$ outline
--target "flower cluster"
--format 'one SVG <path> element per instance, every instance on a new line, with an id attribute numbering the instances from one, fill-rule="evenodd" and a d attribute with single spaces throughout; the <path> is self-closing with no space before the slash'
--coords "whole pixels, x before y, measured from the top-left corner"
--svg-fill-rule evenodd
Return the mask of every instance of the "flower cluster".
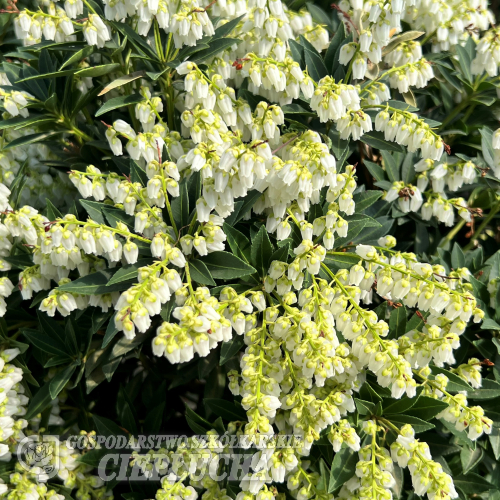
<path id="1" fill-rule="evenodd" d="M 413 113 L 396 109 L 391 109 L 387 106 L 380 105 L 383 109 L 377 114 L 375 122 L 375 129 L 384 133 L 385 139 L 406 146 L 409 152 L 413 152 L 420 150 L 423 159 L 439 160 L 443 154 L 444 148 L 443 140 L 437 135 L 425 121 Z"/>
<path id="2" fill-rule="evenodd" d="M 154 355 L 160 356 L 164 355 L 171 363 L 176 363 L 189 361 L 193 358 L 194 353 L 198 353 L 200 357 L 204 357 L 221 342 L 232 340 L 232 330 L 241 335 L 245 328 L 245 321 L 242 312 L 252 312 L 252 305 L 248 299 L 237 295 L 231 288 L 221 294 L 221 299 L 211 296 L 209 290 L 205 287 L 199 287 L 195 291 L 189 286 L 185 286 L 176 290 L 175 299 L 178 306 L 173 310 L 172 315 L 179 323 L 169 323 L 165 322 L 156 330 L 156 336 L 152 342 Z"/>
<path id="3" fill-rule="evenodd" d="M 428 185 L 428 180 L 426 172 L 418 176 L 417 185 L 407 184 L 402 181 L 396 181 L 384 195 L 384 199 L 388 202 L 398 201 L 398 208 L 402 213 L 420 212 L 423 219 L 428 220 L 435 217 L 447 226 L 453 226 L 455 219 L 455 208 L 460 217 L 470 223 L 474 209 L 471 209 L 463 198 L 447 198 L 444 192 L 444 178 L 435 178 L 446 170 L 446 164 L 438 165 L 431 173 L 433 190 L 423 195 Z M 463 173 L 470 176 L 470 169 L 474 172 L 472 163 L 468 161 L 462 163 L 462 174 L 459 165 L 456 171 L 450 173 L 449 182 L 464 182 Z M 415 165 L 417 172 L 420 166 L 432 164 L 432 160 L 422 160 Z M 433 176 L 436 171 L 436 177 Z"/>
<path id="4" fill-rule="evenodd" d="M 420 496 L 426 494 L 430 498 L 437 496 L 444 499 L 450 499 L 457 498 L 458 494 L 455 489 L 451 476 L 443 471 L 442 465 L 432 459 L 427 443 L 415 439 L 415 432 L 409 424 L 402 427 L 396 440 L 391 446 L 391 458 L 401 467 L 408 467 L 416 493 Z"/>
<path id="5" fill-rule="evenodd" d="M 492 144 L 494 155 L 494 175 L 498 178 L 500 178 L 500 129 L 498 129 L 494 132 L 492 140 Z"/>
<path id="6" fill-rule="evenodd" d="M 492 13 L 489 9 L 486 1 L 472 2 L 468 0 L 453 0 L 449 2 L 440 0 L 431 4 L 421 1 L 411 2 L 402 18 L 411 25 L 413 29 L 424 31 L 431 41 L 433 52 L 445 52 L 454 46 L 465 42 L 478 31 L 486 30 L 494 20 Z"/>
<path id="7" fill-rule="evenodd" d="M 0 394 L 0 461 L 7 462 L 11 459 L 12 455 L 16 450 L 17 444 L 24 436 L 23 430 L 29 424 L 26 420 L 21 418 L 26 412 L 26 406 L 28 402 L 24 387 L 21 383 L 23 376 L 22 369 L 11 363 L 20 353 L 19 348 L 12 348 L 10 349 L 3 349 L 0 354 L 0 386 L 2 390 Z"/>
<path id="8" fill-rule="evenodd" d="M 48 468 L 52 466 L 57 468 L 57 476 L 69 491 L 73 490 L 77 498 L 92 500 L 113 500 L 113 492 L 105 487 L 102 478 L 91 474 L 92 466 L 81 463 L 77 460 L 82 457 L 81 451 L 68 447 L 67 442 L 62 442 L 56 437 L 50 436 L 54 439 L 44 442 L 46 461 L 44 465 Z M 63 500 L 65 497 L 44 483 L 49 479 L 37 463 L 37 456 L 31 462 L 29 455 L 23 467 L 17 462 L 15 472 L 10 475 L 9 484 L 1 484 L 2 493 L 7 493 L 7 498 L 14 498 L 25 495 L 48 500 Z M 83 430 L 80 434 L 92 439 L 96 432 L 86 434 Z M 31 465 L 29 469 L 25 468 Z"/>
<path id="9" fill-rule="evenodd" d="M 54 3 L 50 3 L 47 12 L 32 12 L 27 9 L 23 10 L 15 20 L 15 29 L 16 37 L 24 42 L 25 45 L 33 45 L 42 41 L 42 36 L 47 40 L 53 40 L 57 42 L 62 42 L 71 41 L 76 39 L 74 24 L 78 24 L 70 20 L 83 13 L 83 3 L 80 1 L 73 4 L 67 1 L 67 5 L 72 5 L 68 13 L 66 9 Z"/>
<path id="10" fill-rule="evenodd" d="M 385 1 L 374 3 L 367 3 L 345 0 L 338 3 L 339 15 L 349 32 L 354 30 L 359 38 L 359 42 L 353 43 L 351 47 L 344 49 L 344 57 L 339 61 L 343 64 L 349 64 L 352 60 L 353 75 L 355 79 L 364 79 L 368 60 L 373 64 L 378 64 L 382 59 L 382 48 L 389 44 L 391 33 L 397 33 L 401 31 L 401 18 L 405 8 L 405 1 Z"/>
<path id="11" fill-rule="evenodd" d="M 291 103 L 293 99 L 297 99 L 302 91 L 303 95 L 308 99 L 312 97 L 314 90 L 314 83 L 312 79 L 300 69 L 300 65 L 290 57 L 277 57 L 278 61 L 271 58 L 261 58 L 251 52 L 244 57 L 241 72 L 241 76 L 248 76 L 250 79 L 249 90 L 272 101 L 277 101 L 282 105 Z"/>

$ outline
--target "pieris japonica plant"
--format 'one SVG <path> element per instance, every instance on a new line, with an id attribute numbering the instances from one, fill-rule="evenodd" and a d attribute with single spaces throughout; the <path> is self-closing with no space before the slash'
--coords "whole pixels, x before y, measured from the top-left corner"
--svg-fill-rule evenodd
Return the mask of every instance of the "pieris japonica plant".
<path id="1" fill-rule="evenodd" d="M 341 0 L 336 3 L 262 0 L 6 0 L 0 15 L 0 462 L 0 497 L 10 500 L 103 500 L 111 498 L 173 500 L 295 500 L 500 499 L 500 237 L 497 215 L 500 211 L 500 30 L 487 0 Z M 24 450 L 27 442 L 42 442 L 52 436 L 50 452 Z M 114 450 L 122 437 L 129 453 L 120 463 Z M 240 474 L 231 474 L 234 460 L 248 459 Z M 72 446 L 67 435 L 78 435 L 85 446 Z M 185 436 L 161 444 L 158 435 Z"/>

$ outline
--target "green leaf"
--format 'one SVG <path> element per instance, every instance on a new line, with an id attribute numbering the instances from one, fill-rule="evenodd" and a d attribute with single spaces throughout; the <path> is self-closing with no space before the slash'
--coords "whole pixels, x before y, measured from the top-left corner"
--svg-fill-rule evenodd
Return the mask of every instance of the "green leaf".
<path id="1" fill-rule="evenodd" d="M 224 50 L 231 48 L 234 45 L 241 43 L 242 39 L 232 38 L 221 38 L 213 40 L 208 43 L 209 48 L 198 52 L 197 51 L 195 55 L 191 60 L 197 64 L 198 64 L 216 55 Z"/>
<path id="2" fill-rule="evenodd" d="M 130 159 L 130 178 L 133 183 L 139 183 L 143 186 L 147 186 L 148 178 L 146 173 L 143 169 L 136 161 Z"/>
<path id="3" fill-rule="evenodd" d="M 390 231 L 394 223 L 394 219 L 390 217 L 385 216 L 379 217 L 376 221 L 377 223 L 382 224 L 380 227 L 373 227 L 373 225 L 367 224 L 365 228 L 364 226 L 357 236 L 352 235 L 352 239 L 353 243 L 377 244 L 379 238 L 387 235 Z"/>
<path id="4" fill-rule="evenodd" d="M 19 48 L 18 47 L 17 51 L 13 51 L 4 53 L 2 57 L 9 58 L 15 58 L 25 60 L 27 61 L 39 59 L 36 55 L 23 51 Z"/>
<path id="5" fill-rule="evenodd" d="M 183 365 L 178 365 L 176 373 L 171 383 L 168 388 L 169 390 L 179 386 L 181 386 L 194 379 L 198 376 L 198 367 L 196 362 L 194 363 L 187 363 Z"/>
<path id="6" fill-rule="evenodd" d="M 406 333 L 407 315 L 405 306 L 401 305 L 400 307 L 394 308 L 390 315 L 389 322 L 389 332 L 390 330 L 389 338 L 393 339 L 397 339 Z"/>
<path id="7" fill-rule="evenodd" d="M 229 341 L 222 343 L 221 350 L 220 363 L 219 361 L 220 366 L 224 365 L 228 360 L 232 358 L 235 354 L 239 352 L 244 345 L 244 339 L 242 335 L 234 335 L 232 339 Z"/>
<path id="8" fill-rule="evenodd" d="M 306 49 L 304 52 L 305 57 L 305 61 L 308 72 L 312 79 L 317 82 L 322 78 L 328 74 L 327 69 L 321 57 L 318 53 L 314 53 Z"/>
<path id="9" fill-rule="evenodd" d="M 417 397 L 411 398 L 405 397 L 401 399 L 394 399 L 392 398 L 388 399 L 384 399 L 382 403 L 383 407 L 383 414 L 392 413 L 402 413 L 407 411 L 411 409 L 417 402 L 419 398 Z"/>
<path id="10" fill-rule="evenodd" d="M 402 496 L 404 483 L 404 474 L 402 468 L 400 467 L 396 464 L 394 464 L 393 471 L 392 473 L 394 478 L 395 482 L 394 486 L 392 488 L 394 493 L 394 497 L 401 500 Z"/>
<path id="11" fill-rule="evenodd" d="M 146 74 L 151 80 L 155 81 L 162 76 L 165 72 L 169 71 L 169 67 L 174 67 L 174 62 L 176 66 L 180 62 L 177 58 L 173 61 L 169 61 L 171 62 L 167 63 L 167 67 L 159 71 L 155 72 L 153 72 L 147 71 Z M 208 48 L 208 45 L 199 43 L 201 44 L 189 48 L 197 49 L 198 47 L 201 51 L 204 48 Z"/>
<path id="12" fill-rule="evenodd" d="M 265 225 L 262 225 L 252 242 L 251 251 L 251 261 L 260 276 L 263 277 L 267 274 L 270 262 L 269 262 L 274 250 L 269 238 Z"/>
<path id="13" fill-rule="evenodd" d="M 322 78 L 327 75 L 328 75 L 328 71 L 321 57 L 315 48 L 301 35 L 300 35 L 301 44 L 304 48 L 304 56 L 305 62 L 309 75 L 317 82 Z"/>
<path id="14" fill-rule="evenodd" d="M 44 386 L 40 388 L 31 400 L 26 413 L 23 417 L 27 420 L 30 420 L 36 416 L 44 410 L 50 403 L 52 399 L 51 397 L 49 388 L 50 382 L 47 382 Z"/>
<path id="15" fill-rule="evenodd" d="M 324 459 L 320 458 L 319 462 L 320 470 L 320 480 L 317 485 L 318 490 L 328 491 L 329 485 L 330 475 L 331 473 Z"/>
<path id="16" fill-rule="evenodd" d="M 349 225 L 347 236 L 336 240 L 336 245 L 340 247 L 341 246 L 346 245 L 354 240 L 361 232 L 365 227 L 371 227 L 380 228 L 381 224 L 374 219 L 364 214 L 359 214 L 357 213 L 350 216 L 345 217 L 345 219 Z"/>
<path id="17" fill-rule="evenodd" d="M 469 391 L 473 390 L 471 386 L 457 375 L 447 370 L 434 366 L 431 367 L 433 375 L 444 374 L 449 380 L 448 384 L 446 388 L 449 392 Z"/>
<path id="18" fill-rule="evenodd" d="M 480 104 L 484 105 L 488 107 L 492 106 L 497 100 L 497 96 L 491 96 L 479 95 L 471 99 L 471 101 Z"/>
<path id="19" fill-rule="evenodd" d="M 434 425 L 419 418 L 412 416 L 404 414 L 384 414 L 384 417 L 388 419 L 392 423 L 399 427 L 401 427 L 407 424 L 411 424 L 416 433 L 419 433 L 427 431 L 434 428 Z"/>
<path id="20" fill-rule="evenodd" d="M 59 134 L 63 133 L 65 131 L 53 131 L 49 132 L 45 132 L 32 134 L 19 137 L 15 139 L 2 147 L 4 151 L 13 148 L 13 147 L 24 146 L 44 141 L 44 140 Z"/>
<path id="21" fill-rule="evenodd" d="M 8 262 L 13 267 L 19 269 L 25 269 L 34 265 L 31 255 L 23 254 L 25 255 L 21 255 L 7 256 L 1 258 Z"/>
<path id="22" fill-rule="evenodd" d="M 428 421 L 437 416 L 441 411 L 445 410 L 448 406 L 448 404 L 440 400 L 425 396 L 421 395 L 418 399 L 416 403 L 407 413 L 412 416 L 419 418 L 425 421 Z"/>
<path id="23" fill-rule="evenodd" d="M 189 199 L 187 187 L 187 179 L 185 179 L 179 183 L 179 196 L 173 199 L 172 204 L 171 203 L 173 216 L 175 221 L 179 227 L 183 227 L 189 224 Z"/>
<path id="24" fill-rule="evenodd" d="M 382 396 L 373 388 L 369 382 L 365 381 L 365 383 L 360 387 L 359 395 L 362 400 L 369 401 L 376 404 L 382 401 Z"/>
<path id="25" fill-rule="evenodd" d="M 80 199 L 79 201 L 81 205 L 87 212 L 90 218 L 94 221 L 99 224 L 106 224 L 102 211 L 103 203 L 93 201 L 89 201 L 84 199 Z"/>
<path id="26" fill-rule="evenodd" d="M 130 230 L 134 231 L 134 218 L 125 213 L 124 211 L 118 208 L 103 204 L 102 211 L 109 223 L 112 227 L 116 227 L 117 222 L 121 222 L 127 226 Z"/>
<path id="27" fill-rule="evenodd" d="M 479 446 L 478 446 L 473 450 L 465 446 L 461 448 L 460 456 L 463 473 L 466 474 L 479 464 L 482 459 L 484 454 L 484 450 Z"/>
<path id="28" fill-rule="evenodd" d="M 457 45 L 456 50 L 457 48 L 457 54 L 460 67 L 462 71 L 463 76 L 467 79 L 468 82 L 472 83 L 473 79 L 471 71 L 471 66 L 472 60 L 468 52 L 464 47 Z"/>
<path id="29" fill-rule="evenodd" d="M 118 426 L 115 422 L 107 418 L 103 417 L 93 414 L 92 417 L 98 435 L 101 435 L 106 437 L 113 436 L 117 436 L 124 435 L 125 433 L 122 428 Z"/>
<path id="30" fill-rule="evenodd" d="M 331 32 L 335 31 L 335 26 L 332 21 L 332 19 L 322 8 L 311 2 L 307 2 L 306 5 L 307 9 L 311 15 L 314 21 L 318 24 L 326 25 L 327 29 Z"/>
<path id="31" fill-rule="evenodd" d="M 443 419 L 440 419 L 441 423 L 445 428 L 448 431 L 457 438 L 460 444 L 467 446 L 471 448 L 475 448 L 475 442 L 471 441 L 468 437 L 466 432 L 457 430 L 454 424 L 450 423 Z"/>
<path id="32" fill-rule="evenodd" d="M 482 387 L 478 389 L 468 391 L 467 397 L 471 399 L 480 400 L 492 399 L 500 396 L 500 383 L 494 380 L 483 378 L 482 383 Z"/>
<path id="33" fill-rule="evenodd" d="M 75 326 L 73 323 L 73 318 L 69 318 L 65 325 L 65 345 L 74 356 L 78 355 L 79 349 L 78 342 L 76 336 Z"/>
<path id="34" fill-rule="evenodd" d="M 500 331 L 500 326 L 497 322 L 490 318 L 485 318 L 481 324 L 480 328 L 483 330 L 493 330 Z M 498 343 L 498 340 L 494 338 L 493 340 L 494 344 L 496 340 Z"/>
<path id="35" fill-rule="evenodd" d="M 404 111 L 412 112 L 416 112 L 420 110 L 419 109 L 399 100 L 388 100 L 388 105 L 394 108 Z"/>
<path id="36" fill-rule="evenodd" d="M 446 81 L 457 90 L 460 92 L 462 91 L 462 85 L 460 81 L 450 69 L 442 63 L 437 61 L 436 60 L 436 65 L 438 65 L 438 67 L 439 71 Z"/>
<path id="37" fill-rule="evenodd" d="M 93 449 L 83 454 L 79 455 L 75 462 L 83 464 L 93 467 L 91 468 L 98 467 L 100 464 L 102 459 L 105 455 L 109 454 L 109 450 L 106 448 L 100 448 L 96 449 Z"/>
<path id="38" fill-rule="evenodd" d="M 288 115 L 296 115 L 309 116 L 313 117 L 317 116 L 316 113 L 309 111 L 298 104 L 294 103 L 286 105 L 285 105 L 281 107 L 282 110 L 285 116 Z"/>
<path id="39" fill-rule="evenodd" d="M 207 379 L 211 372 L 217 367 L 217 363 L 218 359 L 216 351 L 212 350 L 207 356 L 201 358 L 198 362 L 198 380 Z"/>
<path id="40" fill-rule="evenodd" d="M 21 194 L 27 181 L 27 175 L 28 171 L 27 167 L 28 163 L 28 160 L 25 160 L 19 169 L 12 183 L 9 188 L 11 192 L 9 200 L 14 209 L 19 208 L 18 206 L 20 199 Z"/>
<path id="41" fill-rule="evenodd" d="M 3 130 L 11 128 L 17 128 L 17 126 L 32 122 L 32 117 L 25 118 L 21 116 L 16 117 L 4 120 L 0 123 L 0 130 Z M 39 117 L 38 115 L 37 120 Z"/>
<path id="42" fill-rule="evenodd" d="M 147 415 L 144 422 L 144 432 L 151 434 L 156 434 L 160 431 L 164 412 L 166 404 L 165 402 L 161 402 L 161 403 L 152 409 Z"/>
<path id="43" fill-rule="evenodd" d="M 273 253 L 270 259 L 270 264 L 274 261 L 287 262 L 288 260 L 289 250 L 290 246 L 289 243 L 286 243 Z"/>
<path id="44" fill-rule="evenodd" d="M 366 415 L 373 414 L 375 411 L 375 404 L 371 402 L 355 398 L 354 399 L 357 410 L 360 415 Z"/>
<path id="45" fill-rule="evenodd" d="M 492 144 L 492 130 L 486 127 L 480 128 L 481 140 L 481 150 L 484 158 L 487 164 L 490 168 L 495 169 L 496 167 L 495 155 Z"/>
<path id="46" fill-rule="evenodd" d="M 357 254 L 347 252 L 343 255 L 331 255 L 327 254 L 325 257 L 324 262 L 328 267 L 335 270 L 340 269 L 349 269 L 355 264 L 359 263 L 360 259 Z"/>
<path id="47" fill-rule="evenodd" d="M 111 64 L 92 66 L 85 68 L 81 69 L 74 74 L 80 77 L 97 77 L 105 75 L 114 71 L 120 67 L 120 63 L 111 63 Z"/>
<path id="48" fill-rule="evenodd" d="M 415 153 L 408 153 L 405 157 L 401 169 L 401 179 L 407 184 L 412 182 L 415 177 L 416 173 L 414 167 L 416 155 Z"/>
<path id="49" fill-rule="evenodd" d="M 131 95 L 116 97 L 109 100 L 102 106 L 99 109 L 95 114 L 96 118 L 108 112 L 119 108 L 123 106 L 133 105 L 144 101 L 144 97 L 139 94 L 131 94 Z"/>
<path id="50" fill-rule="evenodd" d="M 251 245 L 249 239 L 239 231 L 233 227 L 226 223 L 224 223 L 223 228 L 225 234 L 232 253 L 241 259 L 246 262 L 250 262 L 251 258 Z"/>
<path id="51" fill-rule="evenodd" d="M 195 433 L 203 435 L 206 434 L 206 431 L 212 429 L 212 425 L 205 419 L 200 416 L 190 408 L 186 404 L 185 406 L 186 410 L 185 414 L 187 422 L 190 427 Z"/>
<path id="52" fill-rule="evenodd" d="M 428 316 L 428 313 L 423 314 L 418 316 L 415 312 L 407 323 L 406 331 L 405 333 L 410 331 L 412 330 L 421 331 L 421 329 L 424 325 L 425 323 L 424 319 Z"/>
<path id="53" fill-rule="evenodd" d="M 340 22 L 336 32 L 332 39 L 328 48 L 326 52 L 324 61 L 328 71 L 328 74 L 331 75 L 334 73 L 335 67 L 337 64 L 337 60 L 335 57 L 340 46 L 342 42 L 345 38 L 345 32 L 344 23 Z"/>
<path id="54" fill-rule="evenodd" d="M 491 432 L 488 437 L 490 442 L 493 453 L 494 456 L 497 461 L 500 459 L 500 430 L 498 427 L 492 426 Z"/>
<path id="55" fill-rule="evenodd" d="M 114 80 L 103 88 L 99 93 L 98 96 L 101 96 L 114 89 L 121 86 L 131 82 L 144 76 L 146 71 L 141 70 L 130 74 L 122 76 Z"/>
<path id="56" fill-rule="evenodd" d="M 258 190 L 252 190 L 242 199 L 243 203 L 238 214 L 237 220 L 234 221 L 234 224 L 240 221 L 248 212 L 262 195 Z"/>
<path id="57" fill-rule="evenodd" d="M 60 77 L 64 77 L 75 73 L 79 71 L 77 67 L 76 69 L 72 69 L 61 71 L 56 71 L 48 73 L 40 74 L 33 75 L 26 78 L 21 79 L 16 82 L 18 84 L 31 81 L 45 79 L 55 78 Z"/>
<path id="58" fill-rule="evenodd" d="M 456 269 L 465 267 L 465 257 L 463 252 L 460 246 L 456 241 L 455 243 L 452 250 L 451 257 L 451 262 L 453 269 L 457 270 Z"/>
<path id="59" fill-rule="evenodd" d="M 21 329 L 22 333 L 26 338 L 32 344 L 39 349 L 49 354 L 64 357 L 68 359 L 70 358 L 70 354 L 68 353 L 65 345 L 57 340 L 48 336 L 42 334 L 36 330 L 26 329 Z"/>
<path id="60" fill-rule="evenodd" d="M 39 324 L 42 331 L 44 333 L 53 339 L 57 340 L 60 343 L 64 344 L 65 339 L 64 332 L 60 324 L 51 318 L 47 316 L 47 314 L 37 309 L 37 315 Z"/>
<path id="61" fill-rule="evenodd" d="M 44 365 L 45 368 L 53 367 L 68 363 L 68 362 L 72 359 L 67 356 L 52 356 Z"/>
<path id="62" fill-rule="evenodd" d="M 123 281 L 109 285 L 108 284 L 110 277 L 109 272 L 105 274 L 105 272 L 97 272 L 86 276 L 82 277 L 58 287 L 58 291 L 64 291 L 84 295 L 89 295 L 109 293 L 116 291 L 120 291 L 128 289 L 131 284 Z"/>
<path id="63" fill-rule="evenodd" d="M 121 357 L 117 357 L 112 359 L 109 363 L 104 364 L 101 369 L 102 372 L 104 376 L 108 382 L 112 379 L 113 375 L 120 363 L 122 359 Z"/>
<path id="64" fill-rule="evenodd" d="M 220 39 L 229 35 L 237 26 L 243 19 L 247 14 L 244 14 L 223 24 L 217 27 L 213 36 L 212 35 L 212 40 Z"/>
<path id="65" fill-rule="evenodd" d="M 148 337 L 148 333 L 136 335 L 133 339 L 128 339 L 124 337 L 120 338 L 117 343 L 113 346 L 112 351 L 110 355 L 110 360 L 122 356 L 126 354 L 143 343 Z"/>
<path id="66" fill-rule="evenodd" d="M 48 197 L 46 200 L 46 214 L 49 221 L 53 221 L 57 218 L 62 218 L 62 215 L 60 211 L 55 207 Z"/>
<path id="67" fill-rule="evenodd" d="M 399 167 L 398 163 L 395 157 L 391 154 L 383 150 L 382 154 L 384 166 L 385 170 L 390 181 L 393 182 L 400 180 L 400 176 Z"/>
<path id="68" fill-rule="evenodd" d="M 223 399 L 216 399 L 211 398 L 203 400 L 206 409 L 212 411 L 215 415 L 219 416 L 228 421 L 246 421 L 247 419 L 246 413 L 241 406 L 239 407 L 232 403 Z"/>
<path id="69" fill-rule="evenodd" d="M 60 66 L 59 71 L 60 71 L 66 67 L 74 63 L 79 63 L 81 60 L 86 58 L 92 54 L 94 50 L 94 46 L 87 46 L 79 50 L 71 56 Z"/>
<path id="70" fill-rule="evenodd" d="M 213 278 L 218 279 L 232 279 L 250 275 L 256 272 L 256 269 L 251 266 L 232 254 L 227 252 L 220 251 L 211 253 L 201 259 L 206 265 Z"/>
<path id="71" fill-rule="evenodd" d="M 488 490 L 494 488 L 493 484 L 492 484 L 482 477 L 475 473 L 468 473 L 470 474 L 455 476 L 453 479 L 454 485 L 462 490 L 465 494 L 470 495 L 476 495 L 480 493 Z"/>
<path id="72" fill-rule="evenodd" d="M 304 51 L 305 53 L 304 47 L 292 38 L 290 38 L 288 42 L 292 56 L 295 62 L 299 63 L 302 69 L 305 69 L 305 58 Z"/>
<path id="73" fill-rule="evenodd" d="M 161 310 L 160 315 L 164 321 L 169 322 L 171 313 L 175 305 L 175 296 L 172 296 L 168 302 L 162 305 L 162 309 Z"/>
<path id="74" fill-rule="evenodd" d="M 147 43 L 145 39 L 138 34 L 132 27 L 124 23 L 110 21 L 110 24 L 118 30 L 122 35 L 126 36 L 129 42 L 140 52 L 141 52 L 149 58 L 155 61 L 158 61 L 158 56 L 153 48 Z"/>
<path id="75" fill-rule="evenodd" d="M 132 409 L 131 403 L 127 400 L 122 402 L 122 407 L 119 413 L 119 419 L 121 424 L 127 431 L 133 435 L 137 435 L 137 427 Z"/>
<path id="76" fill-rule="evenodd" d="M 373 205 L 382 195 L 383 193 L 382 191 L 374 190 L 365 191 L 360 193 L 355 194 L 353 198 L 356 206 L 356 212 L 361 212 Z"/>
<path id="77" fill-rule="evenodd" d="M 112 277 L 108 282 L 106 286 L 112 285 L 118 283 L 129 280 L 136 279 L 138 275 L 138 270 L 142 267 L 151 265 L 155 260 L 148 258 L 138 260 L 135 264 L 127 265 L 120 268 Z"/>
<path id="78" fill-rule="evenodd" d="M 331 467 L 328 493 L 334 492 L 341 486 L 354 476 L 358 459 L 358 453 L 353 451 L 348 447 L 346 447 L 341 449 L 338 453 L 336 453 Z"/>
<path id="79" fill-rule="evenodd" d="M 74 362 L 68 366 L 64 369 L 58 372 L 50 382 L 49 387 L 50 395 L 52 399 L 55 399 L 59 393 L 63 390 L 66 385 L 75 371 L 78 364 Z"/>
<path id="80" fill-rule="evenodd" d="M 392 38 L 390 42 L 384 48 L 382 52 L 384 56 L 388 54 L 394 50 L 399 44 L 413 40 L 420 37 L 426 33 L 422 31 L 407 31 Z"/>
<path id="81" fill-rule="evenodd" d="M 99 308 L 96 307 L 92 313 L 91 323 L 92 325 L 90 331 L 92 335 L 99 331 L 103 325 L 104 325 L 111 315 L 111 311 L 107 311 L 105 312 Z"/>
<path id="82" fill-rule="evenodd" d="M 489 292 L 488 291 L 486 285 L 478 280 L 473 276 L 470 276 L 469 280 L 473 288 L 473 292 L 475 296 L 479 298 L 484 302 L 489 302 L 490 298 Z"/>
<path id="83" fill-rule="evenodd" d="M 377 181 L 383 181 L 386 179 L 385 172 L 383 168 L 377 164 L 367 160 L 365 160 L 364 163 L 370 173 L 375 179 Z"/>
<path id="84" fill-rule="evenodd" d="M 363 134 L 360 139 L 363 143 L 367 144 L 372 147 L 381 151 L 387 151 L 404 152 L 404 148 L 396 143 L 392 142 L 386 141 L 382 132 L 373 131 Z"/>
<path id="85" fill-rule="evenodd" d="M 200 260 L 196 259 L 191 261 L 189 265 L 191 277 L 194 281 L 202 285 L 208 285 L 215 286 L 216 284 L 211 275 L 205 263 Z"/>

